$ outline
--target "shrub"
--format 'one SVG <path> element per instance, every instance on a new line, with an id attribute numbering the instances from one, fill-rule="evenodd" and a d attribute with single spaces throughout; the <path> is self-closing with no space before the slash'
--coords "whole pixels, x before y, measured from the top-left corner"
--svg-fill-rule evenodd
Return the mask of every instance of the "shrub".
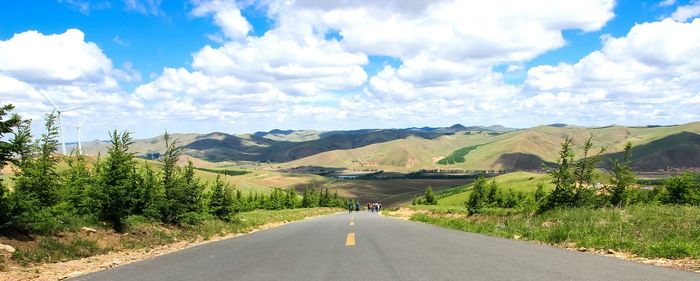
<path id="1" fill-rule="evenodd" d="M 700 186 L 698 183 L 698 175 L 696 174 L 686 172 L 680 175 L 671 177 L 665 182 L 664 187 L 667 191 L 667 195 L 663 200 L 664 203 L 677 204 L 687 204 L 700 205 Z"/>

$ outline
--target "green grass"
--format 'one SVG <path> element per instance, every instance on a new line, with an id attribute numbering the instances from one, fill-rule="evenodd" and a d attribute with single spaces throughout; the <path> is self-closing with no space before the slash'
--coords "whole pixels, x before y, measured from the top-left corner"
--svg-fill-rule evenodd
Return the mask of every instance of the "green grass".
<path id="1" fill-rule="evenodd" d="M 553 244 L 573 243 L 578 247 L 605 249 L 628 252 L 647 258 L 700 258 L 700 208 L 687 206 L 659 205 L 637 205 L 622 209 L 589 209 L 585 208 L 554 210 L 530 218 L 522 213 L 490 213 L 470 216 L 458 209 L 450 210 L 447 206 L 427 209 L 423 206 L 413 208 L 428 210 L 426 212 L 413 215 L 412 220 L 429 223 L 448 228 L 508 238 L 521 237 L 521 239 L 537 241 Z M 462 216 L 447 215 L 461 212 L 465 214 Z"/>
<path id="2" fill-rule="evenodd" d="M 27 251 L 16 251 L 11 258 L 23 265 L 38 262 L 57 262 L 83 258 L 108 252 L 112 248 L 102 248 L 98 246 L 96 241 L 87 239 L 77 239 L 65 242 L 53 237 L 40 237 L 37 245 L 35 249 Z"/>
<path id="3" fill-rule="evenodd" d="M 545 174 L 532 173 L 528 172 L 515 172 L 494 177 L 499 186 L 500 189 L 510 189 L 515 191 L 530 192 L 536 190 L 537 184 L 541 182 L 545 184 L 546 189 L 553 189 L 553 185 L 549 181 L 549 176 Z M 468 199 L 470 192 L 471 184 L 462 188 L 463 192 L 451 195 L 438 200 L 438 205 L 447 206 L 463 206 L 464 202 Z"/>
<path id="4" fill-rule="evenodd" d="M 46 262 L 50 263 L 78 259 L 108 252 L 129 249 L 139 249 L 168 244 L 177 241 L 187 241 L 208 240 L 214 237 L 237 233 L 246 233 L 265 224 L 272 223 L 297 221 L 309 217 L 329 214 L 344 210 L 337 208 L 302 208 L 298 209 L 276 210 L 258 210 L 241 213 L 231 222 L 226 222 L 218 220 L 207 220 L 197 225 L 177 227 L 165 225 L 138 217 L 128 217 L 126 234 L 118 234 L 110 232 L 96 226 L 101 231 L 87 236 L 78 232 L 70 233 L 64 233 L 62 237 L 48 236 L 41 236 L 37 238 L 36 243 L 20 243 L 12 257 L 14 261 L 22 265 Z M 5 265 L 0 261 L 0 269 Z"/>

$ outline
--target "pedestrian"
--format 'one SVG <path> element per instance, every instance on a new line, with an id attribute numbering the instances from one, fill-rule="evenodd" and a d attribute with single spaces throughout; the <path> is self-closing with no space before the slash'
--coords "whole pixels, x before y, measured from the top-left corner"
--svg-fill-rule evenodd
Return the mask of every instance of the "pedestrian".
<path id="1" fill-rule="evenodd" d="M 353 205 L 352 201 L 348 200 L 348 207 L 349 213 L 352 213 L 353 209 Z"/>
<path id="2" fill-rule="evenodd" d="M 356 201 L 355 204 L 355 211 L 358 212 L 359 212 L 360 208 L 360 206 L 359 201 Z"/>
<path id="3" fill-rule="evenodd" d="M 368 202 L 367 205 L 367 211 L 370 211 L 371 213 L 371 202 Z"/>

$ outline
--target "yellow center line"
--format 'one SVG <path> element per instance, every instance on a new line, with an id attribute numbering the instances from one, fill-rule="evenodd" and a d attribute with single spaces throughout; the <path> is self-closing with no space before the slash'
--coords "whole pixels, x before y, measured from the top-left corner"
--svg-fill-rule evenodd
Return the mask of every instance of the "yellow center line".
<path id="1" fill-rule="evenodd" d="M 351 221 L 350 224 L 350 226 L 354 226 L 354 221 Z"/>
<path id="2" fill-rule="evenodd" d="M 346 241 L 345 245 L 348 246 L 355 246 L 355 233 L 348 233 L 347 238 L 346 236 Z"/>

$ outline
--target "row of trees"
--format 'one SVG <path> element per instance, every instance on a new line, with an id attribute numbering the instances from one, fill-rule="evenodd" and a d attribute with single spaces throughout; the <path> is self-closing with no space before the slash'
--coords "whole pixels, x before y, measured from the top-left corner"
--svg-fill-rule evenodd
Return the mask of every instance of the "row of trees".
<path id="1" fill-rule="evenodd" d="M 535 192 L 515 192 L 511 190 L 500 190 L 494 180 L 487 186 L 487 180 L 481 177 L 475 182 L 472 192 L 464 204 L 470 213 L 479 213 L 484 207 L 511 208 L 523 208 L 542 212 L 556 208 L 590 207 L 597 208 L 609 206 L 620 207 L 632 204 L 645 203 L 680 204 L 700 205 L 700 175 L 689 173 L 671 177 L 660 187 L 649 190 L 632 187 L 637 182 L 631 167 L 631 143 L 626 143 L 621 159 L 611 159 L 610 184 L 597 189 L 595 185 L 596 177 L 595 170 L 601 159 L 601 155 L 605 152 L 605 148 L 600 149 L 596 154 L 590 154 L 593 146 L 591 137 L 584 144 L 582 157 L 574 161 L 573 140 L 567 136 L 561 146 L 557 167 L 546 167 L 551 177 L 555 188 L 550 192 L 546 192 L 543 184 L 539 184 Z"/>
<path id="2" fill-rule="evenodd" d="M 218 176 L 212 184 L 200 181 L 195 175 L 195 169 L 190 161 L 186 167 L 176 166 L 181 152 L 168 134 L 164 135 L 166 149 L 160 158 L 161 165 L 156 168 L 146 162 L 140 163 L 129 150 L 133 140 L 129 132 L 110 132 L 110 146 L 105 157 L 92 162 L 77 153 L 64 158 L 68 168 L 58 168 L 63 164 L 60 157 L 55 153 L 59 144 L 56 117 L 53 113 L 46 116 L 45 131 L 35 142 L 30 131 L 30 120 L 23 120 L 15 113 L 4 119 L 14 108 L 10 105 L 4 105 L 0 110 L 0 169 L 10 163 L 14 164 L 13 187 L 11 191 L 0 181 L 0 231 L 17 231 L 35 233 L 48 233 L 88 221 L 106 221 L 117 230 L 123 230 L 126 217 L 137 215 L 170 224 L 193 224 L 208 218 L 231 220 L 235 213 L 257 209 L 280 209 L 323 206 L 344 207 L 345 201 L 336 194 L 330 195 L 327 189 L 321 193 L 307 187 L 301 200 L 294 190 L 275 189 L 269 194 L 248 193 L 245 197 L 240 190 L 230 185 Z"/>

